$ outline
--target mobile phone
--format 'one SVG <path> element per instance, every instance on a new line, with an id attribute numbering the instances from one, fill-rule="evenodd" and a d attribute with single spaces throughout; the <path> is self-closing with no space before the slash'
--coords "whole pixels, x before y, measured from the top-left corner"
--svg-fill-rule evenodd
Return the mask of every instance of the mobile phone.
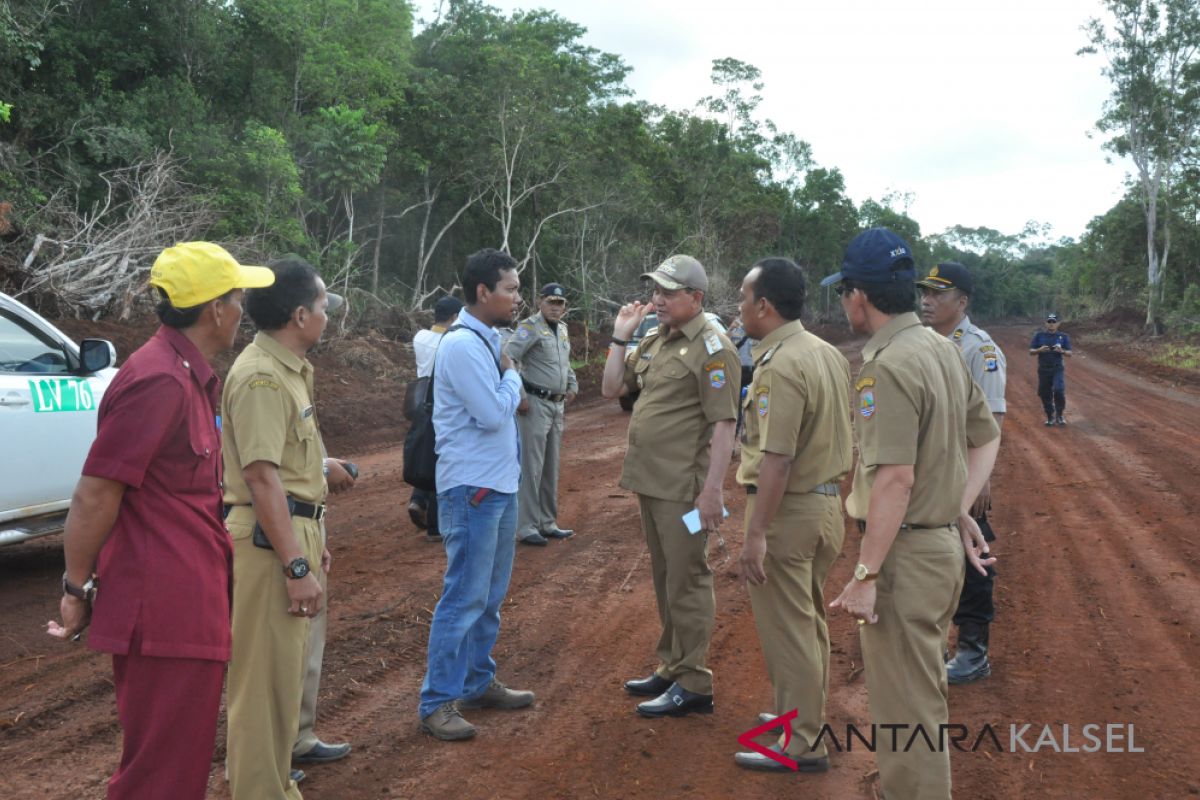
<path id="1" fill-rule="evenodd" d="M 252 542 L 255 546 L 265 549 L 274 550 L 273 546 L 264 531 L 257 519 L 252 534 Z M 289 516 L 295 511 L 295 501 L 291 496 L 286 497 Z"/>

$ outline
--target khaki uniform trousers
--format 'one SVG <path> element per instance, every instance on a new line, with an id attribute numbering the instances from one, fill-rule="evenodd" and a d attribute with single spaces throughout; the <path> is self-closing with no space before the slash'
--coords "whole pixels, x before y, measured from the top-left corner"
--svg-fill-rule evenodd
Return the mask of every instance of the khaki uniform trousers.
<path id="1" fill-rule="evenodd" d="M 817 741 L 823 723 L 828 684 L 830 641 L 826 620 L 823 586 L 830 569 L 841 550 L 844 537 L 844 524 L 839 497 L 810 493 L 786 493 L 767 532 L 767 552 L 764 563 L 767 582 L 761 586 L 749 585 L 750 600 L 774 695 L 774 712 L 781 715 L 795 709 L 799 713 L 792 723 L 792 735 L 784 751 L 792 758 L 819 758 L 827 755 L 823 739 L 816 750 L 809 749 Z M 758 498 L 748 494 L 744 520 L 750 521 Z M 778 745 L 784 747 L 785 736 L 781 734 Z"/>
<path id="2" fill-rule="evenodd" d="M 293 756 L 303 755 L 316 746 L 319 740 L 314 731 L 317 699 L 321 677 L 327 630 L 329 594 L 326 573 L 319 568 L 315 571 L 324 592 L 321 611 L 315 617 L 311 618 L 301 705 L 300 711 L 298 735 L 292 749 Z M 323 538 L 321 547 L 323 552 L 326 543 Z M 318 564 L 319 560 L 311 563 Z"/>
<path id="3" fill-rule="evenodd" d="M 659 676 L 675 682 L 689 692 L 712 695 L 712 673 L 706 666 L 706 658 L 715 622 L 715 600 L 712 574 L 706 559 L 707 533 L 690 534 L 681 518 L 694 508 L 694 504 L 660 499 L 638 494 L 643 530 L 649 550 L 653 582 L 662 628 L 656 652 L 660 662 L 656 671 Z"/>
<path id="4" fill-rule="evenodd" d="M 557 498 L 561 442 L 564 426 L 564 405 L 528 394 L 529 409 L 526 413 L 516 415 L 521 438 L 521 476 L 518 495 L 517 539 L 554 528 L 557 518 Z"/>
<path id="5" fill-rule="evenodd" d="M 884 796 L 890 800 L 948 800 L 951 796 L 950 752 L 938 752 L 940 726 L 948 723 L 948 687 L 942 648 L 962 587 L 964 550 L 956 527 L 900 531 L 877 578 L 876 624 L 859 626 L 872 722 L 877 726 L 877 759 Z M 934 745 L 933 751 L 919 732 L 908 752 L 903 752 L 918 723 Z M 897 734 L 897 744 L 893 751 L 892 732 L 878 729 L 883 724 L 908 725 Z"/>
<path id="6" fill-rule="evenodd" d="M 279 559 L 275 551 L 254 546 L 251 539 L 254 522 L 253 510 L 249 506 L 233 508 L 227 521 L 234 544 L 234 598 L 232 618 L 232 654 L 227 677 L 227 764 L 232 800 L 301 800 L 302 794 L 290 777 L 292 748 L 298 729 L 309 636 L 310 620 L 288 614 L 289 601 Z M 307 560 L 319 572 L 324 536 L 322 523 L 292 517 L 293 528 Z"/>

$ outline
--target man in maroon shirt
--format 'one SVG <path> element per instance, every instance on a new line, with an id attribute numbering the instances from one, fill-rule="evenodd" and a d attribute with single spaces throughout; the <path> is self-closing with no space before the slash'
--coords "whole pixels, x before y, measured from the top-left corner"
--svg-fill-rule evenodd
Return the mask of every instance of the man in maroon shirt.
<path id="1" fill-rule="evenodd" d="M 102 399 L 98 414 L 98 431 L 73 496 L 64 536 L 66 563 L 60 609 L 63 622 L 48 622 L 48 634 L 67 641 L 91 624 L 88 646 L 112 654 L 118 714 L 124 733 L 121 763 L 108 785 L 108 800 L 204 800 L 211 764 L 224 668 L 230 653 L 231 542 L 223 520 L 219 420 L 220 381 L 208 361 L 232 347 L 242 314 L 243 289 L 270 285 L 275 277 L 267 268 L 242 266 L 219 245 L 192 241 L 166 249 L 156 260 L 149 279 L 162 298 L 156 310 L 163 324 L 154 336 L 128 358 Z"/>

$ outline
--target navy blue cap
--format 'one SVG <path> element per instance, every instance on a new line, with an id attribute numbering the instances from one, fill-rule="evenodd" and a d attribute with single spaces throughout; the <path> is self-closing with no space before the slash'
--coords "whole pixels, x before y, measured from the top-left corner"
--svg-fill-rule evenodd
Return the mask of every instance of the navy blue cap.
<path id="1" fill-rule="evenodd" d="M 926 278 L 917 282 L 917 286 L 938 291 L 957 289 L 968 295 L 973 293 L 973 280 L 968 269 L 963 264 L 956 262 L 944 262 L 935 266 Z"/>
<path id="2" fill-rule="evenodd" d="M 557 297 L 566 299 L 566 290 L 559 283 L 547 283 L 542 286 L 540 294 L 541 298 L 552 297 Z"/>
<path id="3" fill-rule="evenodd" d="M 449 296 L 444 296 L 435 302 L 433 309 L 435 322 L 444 322 L 460 312 L 463 307 L 463 303 L 456 298 Z"/>
<path id="4" fill-rule="evenodd" d="M 888 229 L 880 227 L 870 229 L 858 235 L 846 249 L 841 270 L 823 279 L 820 285 L 824 287 L 846 280 L 852 280 L 867 283 L 889 283 L 897 280 L 914 279 L 916 275 L 911 247 L 900 236 Z"/>

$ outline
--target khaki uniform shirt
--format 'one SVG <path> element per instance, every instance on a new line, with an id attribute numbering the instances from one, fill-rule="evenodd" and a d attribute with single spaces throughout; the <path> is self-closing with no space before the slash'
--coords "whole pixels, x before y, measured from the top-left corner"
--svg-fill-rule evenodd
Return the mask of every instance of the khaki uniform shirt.
<path id="1" fill-rule="evenodd" d="M 539 312 L 519 323 L 513 335 L 505 344 L 505 352 L 515 361 L 520 362 L 520 372 L 524 382 L 554 394 L 578 393 L 578 384 L 575 374 L 570 365 L 570 345 L 566 321 L 559 321 L 556 332 Z"/>
<path id="2" fill-rule="evenodd" d="M 875 473 L 878 465 L 913 465 L 915 478 L 904 522 L 933 527 L 957 520 L 967 477 L 967 449 L 982 446 L 1000 435 L 981 388 L 973 381 L 956 347 L 946 338 L 923 326 L 914 312 L 896 316 L 869 340 L 863 351 L 863 364 L 855 384 L 854 414 L 859 457 L 846 510 L 852 518 L 866 520 Z"/>
<path id="3" fill-rule="evenodd" d="M 755 374 L 743 404 L 744 433 L 741 460 L 736 479 L 743 485 L 757 485 L 764 451 L 793 458 L 786 491 L 792 493 L 805 493 L 824 483 L 838 482 L 849 472 L 852 462 L 852 432 L 847 410 L 849 403 L 850 368 L 846 359 L 835 347 L 809 332 L 796 320 L 782 325 L 753 347 Z"/>
<path id="4" fill-rule="evenodd" d="M 226 379 L 222 402 L 222 445 L 225 470 L 224 485 L 224 503 L 231 505 L 249 505 L 252 497 L 242 474 L 243 467 L 257 461 L 266 461 L 276 465 L 286 493 L 300 501 L 316 504 L 323 502 L 328 491 L 323 469 L 325 452 L 313 403 L 313 368 L 309 361 L 300 358 L 263 332 L 259 332 L 252 343 L 237 357 Z"/>
<path id="5" fill-rule="evenodd" d="M 693 502 L 703 487 L 709 464 L 709 448 L 714 422 L 736 419 L 740 387 L 740 362 L 733 344 L 700 313 L 677 329 L 656 328 L 641 340 L 632 359 L 626 361 L 625 382 L 630 391 L 641 390 L 629 426 L 628 445 L 619 485 L 641 495 L 679 502 Z"/>

